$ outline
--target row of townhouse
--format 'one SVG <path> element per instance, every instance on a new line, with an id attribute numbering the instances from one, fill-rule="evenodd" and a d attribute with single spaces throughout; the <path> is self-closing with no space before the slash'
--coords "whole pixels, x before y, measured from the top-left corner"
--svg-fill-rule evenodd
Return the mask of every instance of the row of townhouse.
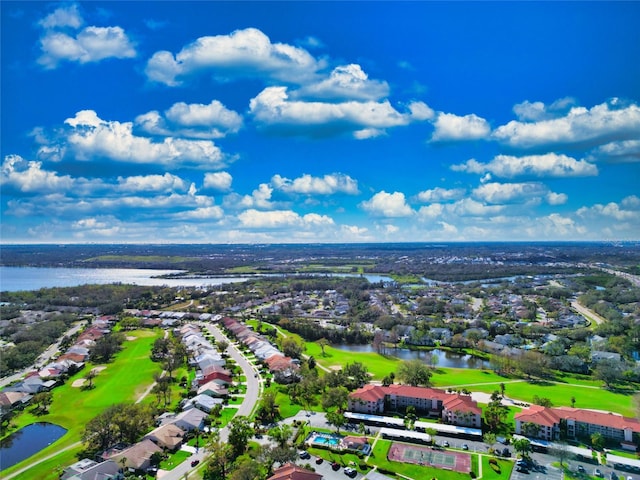
<path id="1" fill-rule="evenodd" d="M 414 407 L 416 411 L 425 413 L 432 417 L 441 418 L 443 422 L 454 425 L 477 428 L 481 428 L 481 420 L 482 412 L 475 401 L 469 396 L 455 393 L 448 393 L 442 390 L 432 388 L 393 384 L 388 386 L 369 384 L 349 394 L 348 407 L 350 411 L 359 413 L 376 414 L 392 411 L 403 411 L 410 406 Z"/>
<path id="2" fill-rule="evenodd" d="M 73 345 L 55 359 L 35 370 L 28 372 L 23 379 L 4 388 L 0 393 L 0 416 L 12 410 L 22 408 L 29 403 L 35 394 L 51 390 L 60 383 L 60 378 L 68 374 L 72 374 L 82 369 L 93 347 L 100 338 L 110 332 L 115 321 L 115 317 L 109 316 L 101 316 L 94 319 L 91 325 L 81 332 Z"/>
<path id="3" fill-rule="evenodd" d="M 274 380 L 279 383 L 290 383 L 298 380 L 299 376 L 299 365 L 297 360 L 286 356 L 276 347 L 269 342 L 265 337 L 257 333 L 244 324 L 234 319 L 226 317 L 222 321 L 225 329 L 231 333 L 236 339 L 244 344 L 253 352 L 257 359 L 264 363 L 274 376 Z"/>
<path id="4" fill-rule="evenodd" d="M 587 437 L 595 433 L 599 433 L 608 439 L 620 442 L 621 447 L 635 451 L 637 447 L 637 441 L 640 434 L 640 421 L 616 414 L 568 407 L 545 407 L 537 405 L 533 405 L 515 415 L 515 426 L 517 434 L 525 434 L 531 437 L 552 441 L 560 438 L 562 432 L 570 439 L 575 439 L 581 437 Z M 532 428 L 532 424 L 538 429 Z"/>
<path id="5" fill-rule="evenodd" d="M 189 355 L 189 365 L 196 369 L 196 375 L 193 381 L 192 389 L 197 391 L 197 399 L 203 401 L 198 405 L 209 413 L 214 405 L 221 402 L 216 401 L 229 394 L 228 388 L 232 381 L 231 372 L 225 368 L 227 362 L 216 346 L 205 337 L 199 327 L 190 323 L 174 330 L 175 335 L 179 337 L 186 348 Z M 206 396 L 216 398 L 215 402 L 209 401 Z"/>

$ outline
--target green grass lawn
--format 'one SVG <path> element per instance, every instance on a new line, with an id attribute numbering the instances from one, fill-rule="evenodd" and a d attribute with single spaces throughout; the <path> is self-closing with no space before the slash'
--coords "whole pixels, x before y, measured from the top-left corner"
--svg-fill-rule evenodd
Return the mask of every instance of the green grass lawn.
<path id="1" fill-rule="evenodd" d="M 481 456 L 482 466 L 482 479 L 495 480 L 503 479 L 508 480 L 514 467 L 514 463 L 510 461 L 502 459 L 497 459 L 497 464 L 499 468 L 499 472 L 493 469 L 489 462 L 491 457 L 485 455 Z"/>
<path id="2" fill-rule="evenodd" d="M 166 470 L 171 470 L 191 456 L 191 453 L 179 449 L 176 453 L 170 454 L 168 458 L 160 463 L 159 468 Z"/>
<path id="3" fill-rule="evenodd" d="M 152 362 L 149 357 L 151 346 L 157 337 L 162 335 L 161 331 L 140 330 L 133 332 L 127 332 L 127 336 L 136 338 L 123 344 L 123 350 L 118 354 L 113 362 L 106 365 L 106 369 L 100 372 L 93 381 L 95 389 L 83 390 L 71 386 L 75 380 L 84 378 L 93 365 L 87 365 L 83 370 L 72 377 L 63 385 L 53 389 L 53 401 L 46 415 L 36 416 L 28 409 L 13 420 L 18 429 L 31 423 L 45 421 L 62 426 L 68 430 L 62 438 L 32 457 L 2 472 L 3 476 L 13 472 L 39 459 L 79 442 L 85 424 L 108 407 L 115 404 L 127 402 L 134 403 L 153 381 L 153 375 L 161 371 L 160 365 Z M 83 448 L 79 446 L 33 468 L 14 478 L 27 480 L 36 478 L 44 480 L 59 478 L 54 470 L 57 465 L 66 466 L 76 460 L 72 456 Z M 152 395 L 146 401 L 155 401 Z"/>
<path id="4" fill-rule="evenodd" d="M 363 363 L 371 374 L 373 379 L 380 380 L 390 373 L 396 371 L 400 360 L 395 357 L 389 356 L 384 356 L 373 352 L 361 353 L 350 352 L 327 346 L 324 350 L 324 356 L 319 345 L 314 342 L 305 342 L 306 349 L 305 353 L 315 358 L 317 363 L 328 368 L 343 367 L 348 363 L 356 361 Z"/>
<path id="5" fill-rule="evenodd" d="M 238 410 L 238 408 L 232 407 L 226 407 L 221 410 L 220 421 L 221 422 L 219 426 L 221 428 L 227 425 L 232 418 L 234 417 Z"/>

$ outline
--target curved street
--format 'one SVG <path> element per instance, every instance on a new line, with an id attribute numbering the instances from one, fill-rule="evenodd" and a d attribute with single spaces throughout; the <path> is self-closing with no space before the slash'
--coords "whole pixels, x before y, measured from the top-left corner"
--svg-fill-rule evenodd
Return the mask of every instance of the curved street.
<path id="1" fill-rule="evenodd" d="M 229 346 L 226 351 L 234 361 L 242 368 L 246 381 L 247 390 L 242 403 L 239 407 L 236 415 L 243 416 L 250 416 L 257 404 L 261 390 L 261 379 L 256 369 L 244 356 L 234 343 L 231 343 L 224 333 L 215 325 L 206 323 L 199 323 L 201 327 L 207 329 L 214 337 L 216 341 L 224 340 L 229 342 Z M 198 467 L 191 467 L 191 462 L 197 460 L 201 463 L 205 458 L 207 454 L 206 449 L 200 449 L 171 471 L 158 471 L 158 478 L 164 480 L 180 480 L 188 478 L 188 473 Z M 219 430 L 221 441 L 227 442 L 229 431 L 228 426 Z"/>

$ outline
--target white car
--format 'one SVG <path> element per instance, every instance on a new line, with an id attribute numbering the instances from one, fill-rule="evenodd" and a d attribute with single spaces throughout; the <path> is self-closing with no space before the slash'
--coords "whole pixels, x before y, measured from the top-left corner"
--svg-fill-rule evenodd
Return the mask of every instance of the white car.
<path id="1" fill-rule="evenodd" d="M 352 478 L 356 476 L 357 475 L 357 471 L 354 469 L 350 467 L 346 467 L 344 470 L 344 474 Z"/>

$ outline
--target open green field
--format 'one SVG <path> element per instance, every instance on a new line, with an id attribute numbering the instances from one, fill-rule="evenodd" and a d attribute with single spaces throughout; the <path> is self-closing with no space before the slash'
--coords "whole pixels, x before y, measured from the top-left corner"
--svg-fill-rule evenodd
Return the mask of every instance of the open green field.
<path id="1" fill-rule="evenodd" d="M 566 375 L 559 377 L 559 381 L 547 382 L 530 382 L 520 379 L 503 377 L 490 370 L 455 369 L 451 368 L 437 368 L 432 378 L 433 386 L 441 388 L 465 388 L 469 390 L 490 393 L 500 389 L 500 384 L 505 383 L 505 396 L 531 404 L 534 395 L 549 398 L 555 406 L 570 406 L 572 396 L 576 399 L 575 407 L 610 411 L 631 417 L 635 415 L 631 394 L 622 393 L 604 389 L 601 382 L 586 378 L 576 378 Z M 328 368 L 343 367 L 346 363 L 357 361 L 366 365 L 374 380 L 380 380 L 386 375 L 397 370 L 400 361 L 396 358 L 375 353 L 359 353 L 343 351 L 329 346 L 325 347 L 324 357 L 319 345 L 313 342 L 306 342 L 306 354 L 313 355 L 318 364 Z"/>
<path id="2" fill-rule="evenodd" d="M 380 380 L 390 373 L 396 370 L 400 361 L 397 357 L 386 356 L 371 352 L 361 353 L 355 353 L 337 349 L 330 346 L 325 347 L 323 356 L 320 346 L 313 342 L 305 342 L 306 349 L 305 354 L 315 357 L 317 363 L 324 367 L 332 369 L 338 367 L 344 367 L 347 363 L 357 361 L 364 364 L 372 375 L 372 379 L 376 380 Z"/>
<path id="3" fill-rule="evenodd" d="M 14 478 L 21 480 L 37 479 L 52 480 L 59 478 L 54 468 L 58 466 L 65 466 L 76 461 L 75 454 L 81 450 L 80 439 L 85 424 L 108 407 L 114 404 L 136 401 L 153 382 L 153 375 L 161 371 L 160 365 L 152 362 L 149 357 L 151 346 L 156 339 L 162 335 L 161 331 L 142 330 L 126 333 L 131 339 L 123 343 L 123 350 L 93 380 L 94 389 L 88 390 L 72 387 L 74 380 L 82 379 L 93 366 L 89 364 L 79 373 L 67 380 L 66 384 L 53 389 L 53 402 L 49 408 L 49 413 L 45 415 L 35 416 L 29 408 L 13 420 L 18 429 L 35 422 L 48 422 L 62 426 L 68 430 L 62 438 L 32 457 L 2 472 L 3 478 L 7 475 L 65 448 L 72 448 L 22 473 Z M 156 401 L 150 395 L 145 401 Z"/>
<path id="4" fill-rule="evenodd" d="M 116 262 L 120 264 L 125 263 L 147 263 L 151 262 L 156 263 L 182 263 L 192 259 L 189 257 L 174 256 L 176 257 L 167 256 L 149 255 L 139 255 L 135 256 L 129 255 L 102 255 L 100 256 L 94 257 L 84 260 L 85 263 L 104 262 Z"/>

